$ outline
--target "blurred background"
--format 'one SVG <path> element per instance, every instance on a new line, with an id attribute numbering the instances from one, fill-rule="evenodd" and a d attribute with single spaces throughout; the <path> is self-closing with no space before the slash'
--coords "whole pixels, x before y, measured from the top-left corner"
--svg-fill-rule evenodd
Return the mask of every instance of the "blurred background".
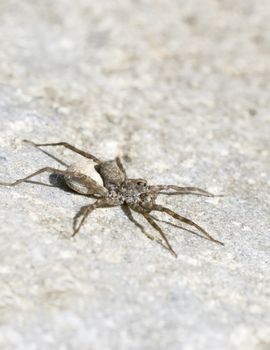
<path id="1" fill-rule="evenodd" d="M 72 216 L 90 200 L 53 187 L 25 184 L 15 188 L 1 188 L 0 283 L 0 349 L 147 349 L 190 350 L 221 349 L 266 350 L 270 348 L 269 290 L 270 124 L 270 3 L 266 0 L 98 0 L 35 0 L 30 1 L 0 0 L 0 175 L 2 180 L 13 180 L 47 165 L 56 166 L 55 161 L 23 142 L 23 138 L 41 142 L 67 141 L 103 159 L 122 157 L 130 177 L 143 177 L 156 184 L 172 183 L 187 186 L 193 185 L 217 193 L 226 193 L 224 198 L 207 199 L 186 197 L 161 198 L 160 202 L 199 223 L 218 239 L 225 242 L 225 248 L 220 248 L 185 232 L 166 226 L 168 236 L 179 255 L 177 261 L 153 242 L 149 242 L 125 217 L 121 210 L 104 209 L 93 214 L 81 234 L 74 240 L 70 239 Z M 70 164 L 76 157 L 68 151 L 58 148 L 50 151 Z M 42 182 L 50 184 L 45 174 Z"/>

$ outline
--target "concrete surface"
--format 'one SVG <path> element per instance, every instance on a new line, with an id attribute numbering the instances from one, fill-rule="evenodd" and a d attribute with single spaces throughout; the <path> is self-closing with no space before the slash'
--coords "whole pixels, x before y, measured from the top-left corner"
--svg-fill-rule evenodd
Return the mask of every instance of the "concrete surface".
<path id="1" fill-rule="evenodd" d="M 57 187 L 23 184 L 15 188 L 0 188 L 1 203 L 0 268 L 0 350 L 68 349 L 226 350 L 270 350 L 270 287 L 269 283 L 270 135 L 270 4 L 268 0 L 139 0 L 94 1 L 86 0 L 33 1 L 0 0 L 0 178 L 5 181 L 16 179 L 46 165 L 62 167 L 43 153 L 21 142 L 24 138 L 41 142 L 65 140 L 106 159 L 121 155 L 130 176 L 142 176 L 157 184 L 171 183 L 198 186 L 227 196 L 212 199 L 190 196 L 160 198 L 160 202 L 193 219 L 225 243 L 225 247 L 216 246 L 185 231 L 163 225 L 178 256 L 176 260 L 157 244 L 148 240 L 124 215 L 120 209 L 105 209 L 94 212 L 78 237 L 70 239 L 72 218 L 76 211 L 91 200 L 67 191 L 54 176 L 42 175 L 35 180 Z M 60 148 L 49 151 L 69 163 L 76 157 L 69 152 Z"/>

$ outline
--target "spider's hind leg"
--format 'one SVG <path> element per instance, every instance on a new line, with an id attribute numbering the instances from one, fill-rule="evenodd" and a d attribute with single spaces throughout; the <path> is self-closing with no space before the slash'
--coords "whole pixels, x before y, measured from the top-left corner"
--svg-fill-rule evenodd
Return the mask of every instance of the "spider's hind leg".
<path id="1" fill-rule="evenodd" d="M 101 161 L 93 155 L 84 151 L 83 151 L 72 145 L 66 142 L 48 143 L 35 143 L 31 141 L 27 140 L 24 140 L 24 141 L 33 145 L 36 147 L 55 146 L 62 146 L 76 153 L 77 153 L 86 158 L 91 159 L 95 162 L 98 163 L 102 162 Z"/>
<path id="2" fill-rule="evenodd" d="M 61 175 L 70 175 L 74 174 L 65 170 L 62 170 L 50 167 L 46 167 L 41 169 L 40 169 L 33 173 L 23 178 L 17 180 L 13 182 L 0 182 L 0 185 L 5 186 L 11 186 L 9 187 L 15 186 L 23 182 L 25 182 L 29 179 L 35 176 L 45 172 L 58 174 Z"/>
<path id="3" fill-rule="evenodd" d="M 195 187 L 182 187 L 174 185 L 157 185 L 155 186 L 151 186 L 152 190 L 156 192 L 156 193 L 168 195 L 183 195 L 187 194 L 203 196 L 211 197 L 215 197 L 218 195 L 215 195 L 205 190 Z M 174 191 L 169 191 L 172 190 Z"/>

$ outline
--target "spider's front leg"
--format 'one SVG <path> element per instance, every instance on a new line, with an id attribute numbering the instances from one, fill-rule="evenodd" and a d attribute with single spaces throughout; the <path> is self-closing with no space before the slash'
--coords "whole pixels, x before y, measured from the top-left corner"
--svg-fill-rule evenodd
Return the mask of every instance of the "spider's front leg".
<path id="1" fill-rule="evenodd" d="M 165 246 L 162 242 L 162 246 L 163 246 L 168 250 L 170 251 L 173 256 L 177 257 L 177 255 L 173 248 L 172 247 L 165 234 L 161 228 L 155 221 L 155 220 L 150 214 L 153 204 L 151 204 L 149 208 L 145 207 L 144 205 L 136 204 L 131 206 L 132 209 L 137 212 L 144 216 L 144 217 L 151 226 L 158 232 L 165 243 Z"/>
<path id="2" fill-rule="evenodd" d="M 154 204 L 152 210 L 166 213 L 167 214 L 177 220 L 181 222 L 183 222 L 191 226 L 195 227 L 202 233 L 203 233 L 206 238 L 211 241 L 218 244 L 223 245 L 225 244 L 215 239 L 205 230 L 200 226 L 191 220 L 176 213 L 170 209 L 162 206 L 160 205 Z"/>
<path id="3" fill-rule="evenodd" d="M 147 238 L 153 241 L 155 241 L 161 245 L 166 249 L 168 249 L 168 247 L 159 239 L 151 235 L 147 232 L 145 230 L 143 226 L 133 217 L 131 209 L 128 207 L 129 206 L 125 204 L 121 206 L 125 214 L 132 223 L 136 225 Z"/>
<path id="4" fill-rule="evenodd" d="M 159 225 L 155 222 L 154 218 L 149 215 L 149 212 L 145 211 L 143 211 L 142 214 L 151 226 L 158 232 L 165 242 L 167 247 L 166 248 L 171 252 L 173 256 L 177 258 L 177 254 L 176 253 L 172 247 L 163 231 Z"/>
<path id="5" fill-rule="evenodd" d="M 155 186 L 150 186 L 150 190 L 158 194 L 175 195 L 180 195 L 189 194 L 203 196 L 211 197 L 215 197 L 216 195 L 202 189 L 195 187 L 182 187 L 175 185 L 157 185 Z M 172 190 L 174 191 L 169 191 Z"/>

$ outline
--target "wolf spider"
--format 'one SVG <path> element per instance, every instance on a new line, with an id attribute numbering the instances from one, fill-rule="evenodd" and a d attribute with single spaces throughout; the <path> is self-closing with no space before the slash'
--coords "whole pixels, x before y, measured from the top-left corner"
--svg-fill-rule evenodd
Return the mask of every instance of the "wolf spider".
<path id="1" fill-rule="evenodd" d="M 45 172 L 56 174 L 63 175 L 66 183 L 71 189 L 78 193 L 96 198 L 96 202 L 82 207 L 73 219 L 73 237 L 77 234 L 86 220 L 89 214 L 98 208 L 112 207 L 121 206 L 123 210 L 130 220 L 141 229 L 144 234 L 150 239 L 156 241 L 170 252 L 176 257 L 178 257 L 163 231 L 157 223 L 159 219 L 151 215 L 152 211 L 163 212 L 179 221 L 194 227 L 207 239 L 215 243 L 223 245 L 223 243 L 215 239 L 201 227 L 191 220 L 176 213 L 170 209 L 155 203 L 159 194 L 174 195 L 181 195 L 190 194 L 203 196 L 214 197 L 214 195 L 204 190 L 194 187 L 181 187 L 174 185 L 148 185 L 146 180 L 142 179 L 131 179 L 127 177 L 124 167 L 119 157 L 114 160 L 106 161 L 102 161 L 94 156 L 77 148 L 65 142 L 36 144 L 30 141 L 23 140 L 37 147 L 50 146 L 62 146 L 96 163 L 95 168 L 96 172 L 100 175 L 103 185 L 100 184 L 89 176 L 85 174 L 84 169 L 73 165 L 67 166 L 67 170 L 62 170 L 51 167 L 45 167 L 25 177 L 10 183 L 0 181 L 0 185 L 7 186 L 15 186 L 35 176 Z M 146 220 L 159 234 L 162 239 L 157 239 L 145 232 L 142 225 L 134 219 L 132 211 L 136 212 L 142 215 Z M 182 228 L 169 222 L 164 221 L 165 223 Z M 63 162 L 54 157 L 53 158 L 63 164 Z M 44 153 L 49 154 L 43 150 Z"/>

